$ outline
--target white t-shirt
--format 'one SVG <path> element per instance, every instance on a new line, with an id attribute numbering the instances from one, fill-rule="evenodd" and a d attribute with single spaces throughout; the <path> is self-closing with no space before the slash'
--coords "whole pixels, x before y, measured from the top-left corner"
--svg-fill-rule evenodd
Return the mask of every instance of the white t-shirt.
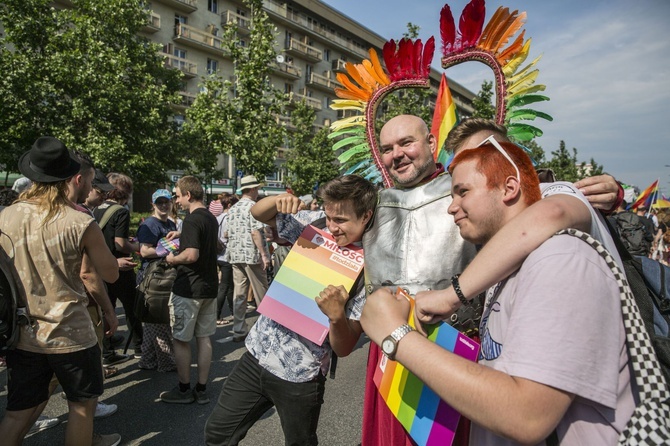
<path id="1" fill-rule="evenodd" d="M 576 396 L 556 429 L 561 445 L 613 445 L 633 412 L 635 405 L 631 384 L 618 285 L 610 269 L 595 250 L 576 237 L 562 235 L 552 237 L 529 255 L 519 270 L 508 278 L 506 282 L 489 290 L 480 329 L 482 344 L 479 363 L 500 371 L 572 393 Z M 509 445 L 516 444 L 473 423 L 470 445 Z M 497 287 L 501 288 L 496 303 L 490 304 Z"/>
<path id="2" fill-rule="evenodd" d="M 612 238 L 607 228 L 606 224 L 602 215 L 593 208 L 582 192 L 571 183 L 567 182 L 556 182 L 552 183 L 541 183 L 540 187 L 543 198 L 556 194 L 564 194 L 573 196 L 581 200 L 587 207 L 591 214 L 591 227 L 589 233 L 592 237 L 601 242 L 611 255 L 615 261 L 623 271 L 623 264 Z"/>

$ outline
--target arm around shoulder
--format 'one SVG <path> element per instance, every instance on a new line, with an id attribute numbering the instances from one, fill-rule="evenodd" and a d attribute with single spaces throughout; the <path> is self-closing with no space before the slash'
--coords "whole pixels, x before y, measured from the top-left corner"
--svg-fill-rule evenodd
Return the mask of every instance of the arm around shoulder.
<path id="1" fill-rule="evenodd" d="M 301 200 L 297 197 L 288 193 L 264 198 L 251 207 L 251 215 L 257 220 L 272 227 L 276 227 L 275 218 L 278 213 L 294 214 L 300 210 L 303 205 Z"/>

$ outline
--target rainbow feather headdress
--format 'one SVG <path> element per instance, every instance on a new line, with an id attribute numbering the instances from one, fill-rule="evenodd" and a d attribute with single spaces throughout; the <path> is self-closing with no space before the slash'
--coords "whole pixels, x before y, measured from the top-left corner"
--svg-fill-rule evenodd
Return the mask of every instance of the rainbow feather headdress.
<path id="1" fill-rule="evenodd" d="M 520 69 L 530 51 L 531 38 L 525 40 L 524 29 L 508 47 L 507 42 L 522 28 L 527 15 L 500 6 L 484 28 L 485 0 L 473 0 L 463 9 L 457 33 L 450 7 L 446 5 L 442 8 L 440 16 L 440 31 L 442 43 L 442 65 L 444 69 L 467 61 L 479 61 L 490 67 L 494 71 L 496 98 L 496 122 L 507 126 L 509 136 L 518 141 L 527 141 L 543 133 L 539 128 L 523 122 L 540 118 L 552 120 L 550 115 L 524 107 L 529 104 L 549 100 L 547 96 L 537 94 L 545 89 L 544 85 L 534 83 L 540 71 L 534 68 L 541 56 Z M 430 65 L 435 48 L 434 38 L 430 37 L 424 46 L 420 40 L 403 39 L 398 42 L 391 40 L 383 46 L 383 55 L 386 71 L 382 65 L 374 48 L 369 50 L 370 57 L 359 64 L 345 63 L 346 73 L 337 73 L 337 79 L 344 87 L 334 89 L 338 98 L 330 107 L 335 110 L 354 110 L 360 114 L 340 119 L 332 124 L 330 138 L 341 138 L 333 146 L 333 150 L 347 149 L 338 157 L 345 174 L 355 173 L 391 188 L 393 183 L 380 158 L 374 124 L 377 108 L 388 93 L 403 88 L 429 88 Z"/>

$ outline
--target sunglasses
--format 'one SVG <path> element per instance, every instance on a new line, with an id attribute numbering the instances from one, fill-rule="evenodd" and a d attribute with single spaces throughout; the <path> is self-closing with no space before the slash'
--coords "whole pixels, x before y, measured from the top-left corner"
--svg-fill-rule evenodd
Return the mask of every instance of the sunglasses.
<path id="1" fill-rule="evenodd" d="M 496 141 L 493 135 L 491 135 L 481 142 L 477 147 L 480 147 L 485 144 L 489 143 L 493 145 L 511 164 L 514 168 L 516 173 L 516 177 L 519 184 L 521 183 L 519 170 L 516 164 L 501 145 Z"/>

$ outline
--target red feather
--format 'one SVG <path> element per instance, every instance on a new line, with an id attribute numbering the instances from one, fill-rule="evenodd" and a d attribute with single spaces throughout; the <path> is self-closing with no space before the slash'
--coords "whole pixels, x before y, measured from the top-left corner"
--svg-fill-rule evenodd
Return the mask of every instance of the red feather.
<path id="1" fill-rule="evenodd" d="M 453 16 L 450 8 L 448 4 L 445 4 L 440 13 L 440 31 L 442 43 L 442 52 L 444 56 L 450 53 L 453 49 L 455 37 L 455 28 Z"/>
<path id="2" fill-rule="evenodd" d="M 430 66 L 432 61 L 435 48 L 435 39 L 432 35 L 426 42 L 424 46 L 423 53 L 423 65 L 421 68 L 420 76 L 424 78 L 429 76 L 430 72 Z"/>
<path id="3" fill-rule="evenodd" d="M 411 40 L 404 37 L 399 43 L 398 57 L 399 65 L 399 70 L 398 74 L 400 78 L 406 78 L 411 77 L 412 72 L 413 60 L 412 53 L 413 55 L 413 44 Z"/>
<path id="4" fill-rule="evenodd" d="M 459 33 L 461 37 L 461 48 L 464 49 L 474 46 L 477 42 L 482 32 L 485 16 L 485 0 L 472 0 L 464 9 L 461 16 L 459 24 Z"/>
<path id="5" fill-rule="evenodd" d="M 382 54 L 384 59 L 389 76 L 390 80 L 395 80 L 395 74 L 398 70 L 398 61 L 396 58 L 396 50 L 397 46 L 395 41 L 392 39 L 385 43 L 382 50 Z"/>
<path id="6" fill-rule="evenodd" d="M 422 67 L 423 45 L 421 39 L 417 39 L 414 44 L 413 51 L 413 77 L 418 77 L 421 75 Z"/>

